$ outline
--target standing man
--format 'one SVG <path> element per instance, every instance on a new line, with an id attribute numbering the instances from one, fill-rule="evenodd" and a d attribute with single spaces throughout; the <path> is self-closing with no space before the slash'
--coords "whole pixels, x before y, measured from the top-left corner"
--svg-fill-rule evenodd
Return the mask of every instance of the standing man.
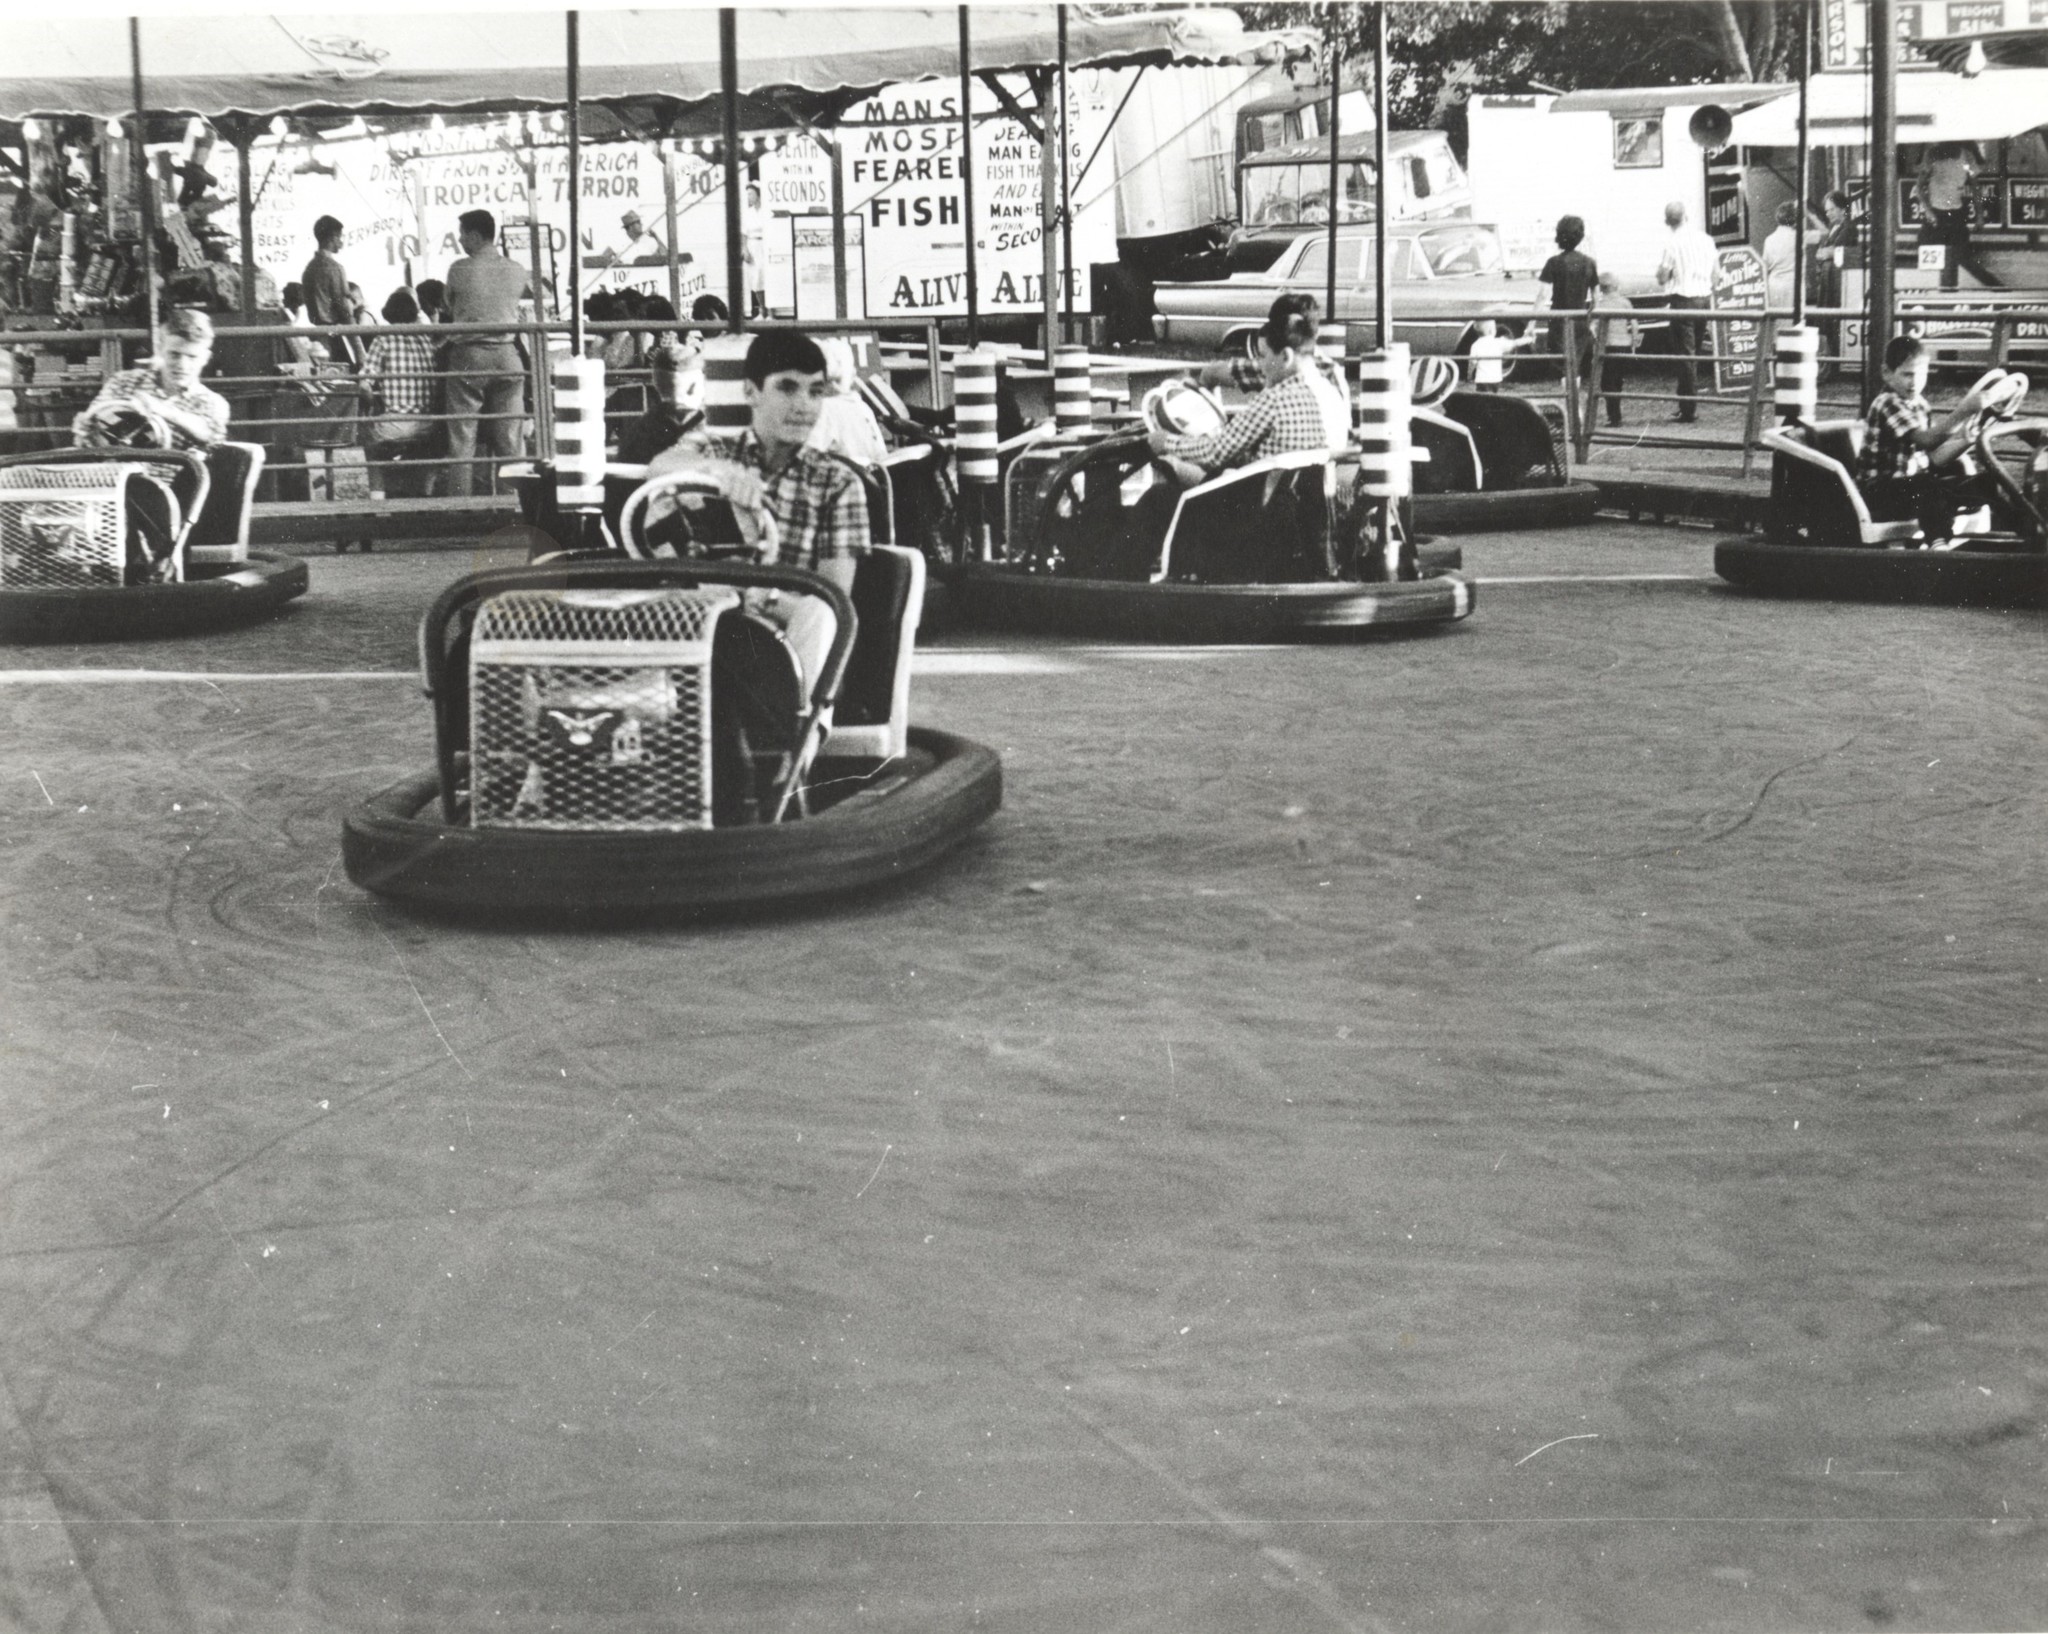
<path id="1" fill-rule="evenodd" d="M 1970 250 L 1969 197 L 1971 179 L 1982 164 L 1973 146 L 1959 141 L 1933 144 L 1927 151 L 1915 187 L 1922 214 L 1919 241 L 1921 245 L 1941 245 L 1946 249 L 1940 276 L 1941 288 L 1958 288 L 1960 269 Z"/>
<path id="2" fill-rule="evenodd" d="M 344 239 L 344 225 L 332 215 L 321 215 L 314 224 L 316 251 L 305 267 L 300 283 L 305 297 L 307 323 L 324 326 L 355 323 L 354 304 L 349 292 L 349 279 L 338 255 Z M 352 365 L 359 359 L 350 337 L 333 336 L 327 342 L 332 357 Z"/>
<path id="3" fill-rule="evenodd" d="M 449 376 L 446 387 L 451 495 L 465 498 L 473 492 L 473 461 L 480 438 L 487 458 L 504 459 L 519 453 L 524 409 L 525 364 L 512 332 L 501 334 L 469 334 L 452 337 L 448 347 Z M 464 256 L 452 263 L 445 283 L 450 319 L 455 324 L 516 324 L 520 302 L 532 295 L 527 272 L 497 249 L 495 217 L 485 209 L 464 212 L 457 220 Z"/>
<path id="4" fill-rule="evenodd" d="M 744 191 L 744 204 L 741 215 L 743 240 L 743 257 L 749 317 L 765 317 L 769 316 L 765 292 L 765 242 L 766 222 L 762 204 L 762 192 L 758 185 L 748 184 Z"/>
<path id="5" fill-rule="evenodd" d="M 1664 215 L 1669 234 L 1657 272 L 1658 283 L 1669 295 L 1668 305 L 1675 315 L 1670 320 L 1676 363 L 1678 409 L 1673 418 L 1680 423 L 1692 423 L 1696 418 L 1697 381 L 1695 359 L 1701 353 L 1702 320 L 1676 315 L 1691 310 L 1702 310 L 1710 307 L 1717 256 L 1715 244 L 1705 232 L 1688 224 L 1690 214 L 1682 200 L 1667 204 Z"/>

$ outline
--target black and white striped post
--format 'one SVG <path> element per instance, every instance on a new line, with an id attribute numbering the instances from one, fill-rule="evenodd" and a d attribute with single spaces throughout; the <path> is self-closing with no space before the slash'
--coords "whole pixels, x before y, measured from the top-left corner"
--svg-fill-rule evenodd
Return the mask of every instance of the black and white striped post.
<path id="1" fill-rule="evenodd" d="M 1815 326 L 1804 324 L 1788 324 L 1776 328 L 1773 346 L 1774 385 L 1774 406 L 1781 420 L 1789 422 L 1810 422 L 1817 418 L 1820 334 Z"/>
<path id="2" fill-rule="evenodd" d="M 1359 562 L 1360 575 L 1369 580 L 1392 580 L 1400 577 L 1400 554 L 1393 522 L 1400 501 L 1412 488 L 1411 393 L 1411 362 L 1407 344 L 1396 342 L 1359 358 L 1355 435 L 1359 453 L 1358 494 L 1372 500 L 1375 522 L 1372 559 Z"/>
<path id="3" fill-rule="evenodd" d="M 1055 429 L 1058 434 L 1065 435 L 1088 430 L 1093 422 L 1092 375 L 1088 347 L 1077 344 L 1062 344 L 1055 347 L 1053 369 L 1053 400 Z"/>
<path id="4" fill-rule="evenodd" d="M 989 559 L 988 523 L 990 496 L 999 476 L 998 456 L 996 360 L 994 354 L 973 348 L 956 355 L 954 384 L 956 427 L 955 453 L 969 549 L 976 560 Z"/>
<path id="5" fill-rule="evenodd" d="M 719 436 L 735 436 L 749 427 L 752 415 L 745 396 L 744 359 L 752 339 L 744 334 L 725 333 L 708 337 L 703 346 L 705 426 L 708 431 Z"/>

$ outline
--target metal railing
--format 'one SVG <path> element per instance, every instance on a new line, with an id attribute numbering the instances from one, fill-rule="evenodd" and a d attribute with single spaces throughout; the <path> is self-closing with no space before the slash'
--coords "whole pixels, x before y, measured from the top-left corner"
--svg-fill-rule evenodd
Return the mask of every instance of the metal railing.
<path id="1" fill-rule="evenodd" d="M 476 421 L 480 448 L 485 425 L 512 425 L 513 458 L 553 456 L 551 359 L 567 352 L 572 327 L 565 319 L 506 325 L 473 324 L 304 326 L 222 324 L 215 329 L 215 358 L 268 348 L 274 360 L 207 375 L 204 383 L 230 401 L 230 437 L 263 444 L 269 451 L 260 498 L 285 501 L 399 495 L 418 497 L 465 485 L 454 476 L 457 466 L 470 465 L 477 494 L 496 495 L 498 452 L 458 461 L 446 448 L 445 428 L 457 421 Z M 356 364 L 331 357 L 330 341 L 354 339 L 365 349 L 377 335 L 422 335 L 438 348 L 465 337 L 512 338 L 521 350 L 522 402 L 517 412 L 449 413 L 440 389 L 455 379 L 503 378 L 503 371 L 436 368 L 435 406 L 425 412 L 394 411 L 391 417 L 424 423 L 428 434 L 402 442 L 379 438 L 372 386 Z M 150 340 L 145 329 L 14 329 L 0 335 L 0 347 L 16 354 L 16 378 L 0 389 L 13 408 L 12 427 L 0 423 L 0 454 L 70 445 L 74 415 L 89 406 L 108 376 L 139 361 Z M 937 322 L 881 323 L 854 320 L 749 323 L 745 333 L 784 328 L 814 334 L 855 333 L 893 337 L 892 352 L 921 349 L 934 387 L 943 377 Z M 637 345 L 634 364 L 607 373 L 607 422 L 621 430 L 652 403 L 652 372 Z M 655 323 L 642 319 L 583 323 L 585 335 L 602 343 L 619 334 L 651 337 L 724 333 L 720 327 L 668 319 Z M 89 360 L 95 367 L 46 375 L 42 363 Z M 21 359 L 32 359 L 33 378 L 20 378 Z M 340 449 L 360 449 L 360 457 L 332 458 Z M 337 493 L 337 483 L 359 487 L 355 495 Z"/>

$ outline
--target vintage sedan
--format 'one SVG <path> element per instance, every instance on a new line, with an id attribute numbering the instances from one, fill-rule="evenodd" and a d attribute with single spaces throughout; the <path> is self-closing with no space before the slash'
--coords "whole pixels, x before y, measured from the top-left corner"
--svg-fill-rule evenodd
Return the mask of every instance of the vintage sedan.
<path id="1" fill-rule="evenodd" d="M 1501 334 L 1521 335 L 1544 287 L 1532 278 L 1511 276 L 1504 267 L 1500 239 L 1493 226 L 1462 221 L 1402 224 L 1390 230 L 1393 339 L 1407 342 L 1417 354 L 1463 355 L 1476 335 L 1475 314 L 1496 313 Z M 1157 285 L 1154 335 L 1163 342 L 1238 350 L 1263 322 L 1276 295 L 1292 289 L 1325 298 L 1328 279 L 1328 230 L 1298 239 L 1266 273 L 1237 275 L 1225 280 Z M 1335 316 L 1348 324 L 1347 350 L 1358 351 L 1374 343 L 1375 290 L 1373 226 L 1367 224 L 1338 227 Z"/>

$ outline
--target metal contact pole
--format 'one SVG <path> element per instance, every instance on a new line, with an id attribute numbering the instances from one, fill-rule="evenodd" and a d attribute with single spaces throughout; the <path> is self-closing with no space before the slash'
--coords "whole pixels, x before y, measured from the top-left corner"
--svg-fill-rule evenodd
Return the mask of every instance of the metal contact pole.
<path id="1" fill-rule="evenodd" d="M 130 17 L 131 64 L 135 128 L 132 141 L 133 168 L 140 214 L 142 282 L 146 300 L 150 353 L 155 357 L 160 343 L 160 323 L 155 283 L 154 246 L 155 215 L 153 193 L 146 154 L 146 113 L 140 37 L 140 17 Z"/>

